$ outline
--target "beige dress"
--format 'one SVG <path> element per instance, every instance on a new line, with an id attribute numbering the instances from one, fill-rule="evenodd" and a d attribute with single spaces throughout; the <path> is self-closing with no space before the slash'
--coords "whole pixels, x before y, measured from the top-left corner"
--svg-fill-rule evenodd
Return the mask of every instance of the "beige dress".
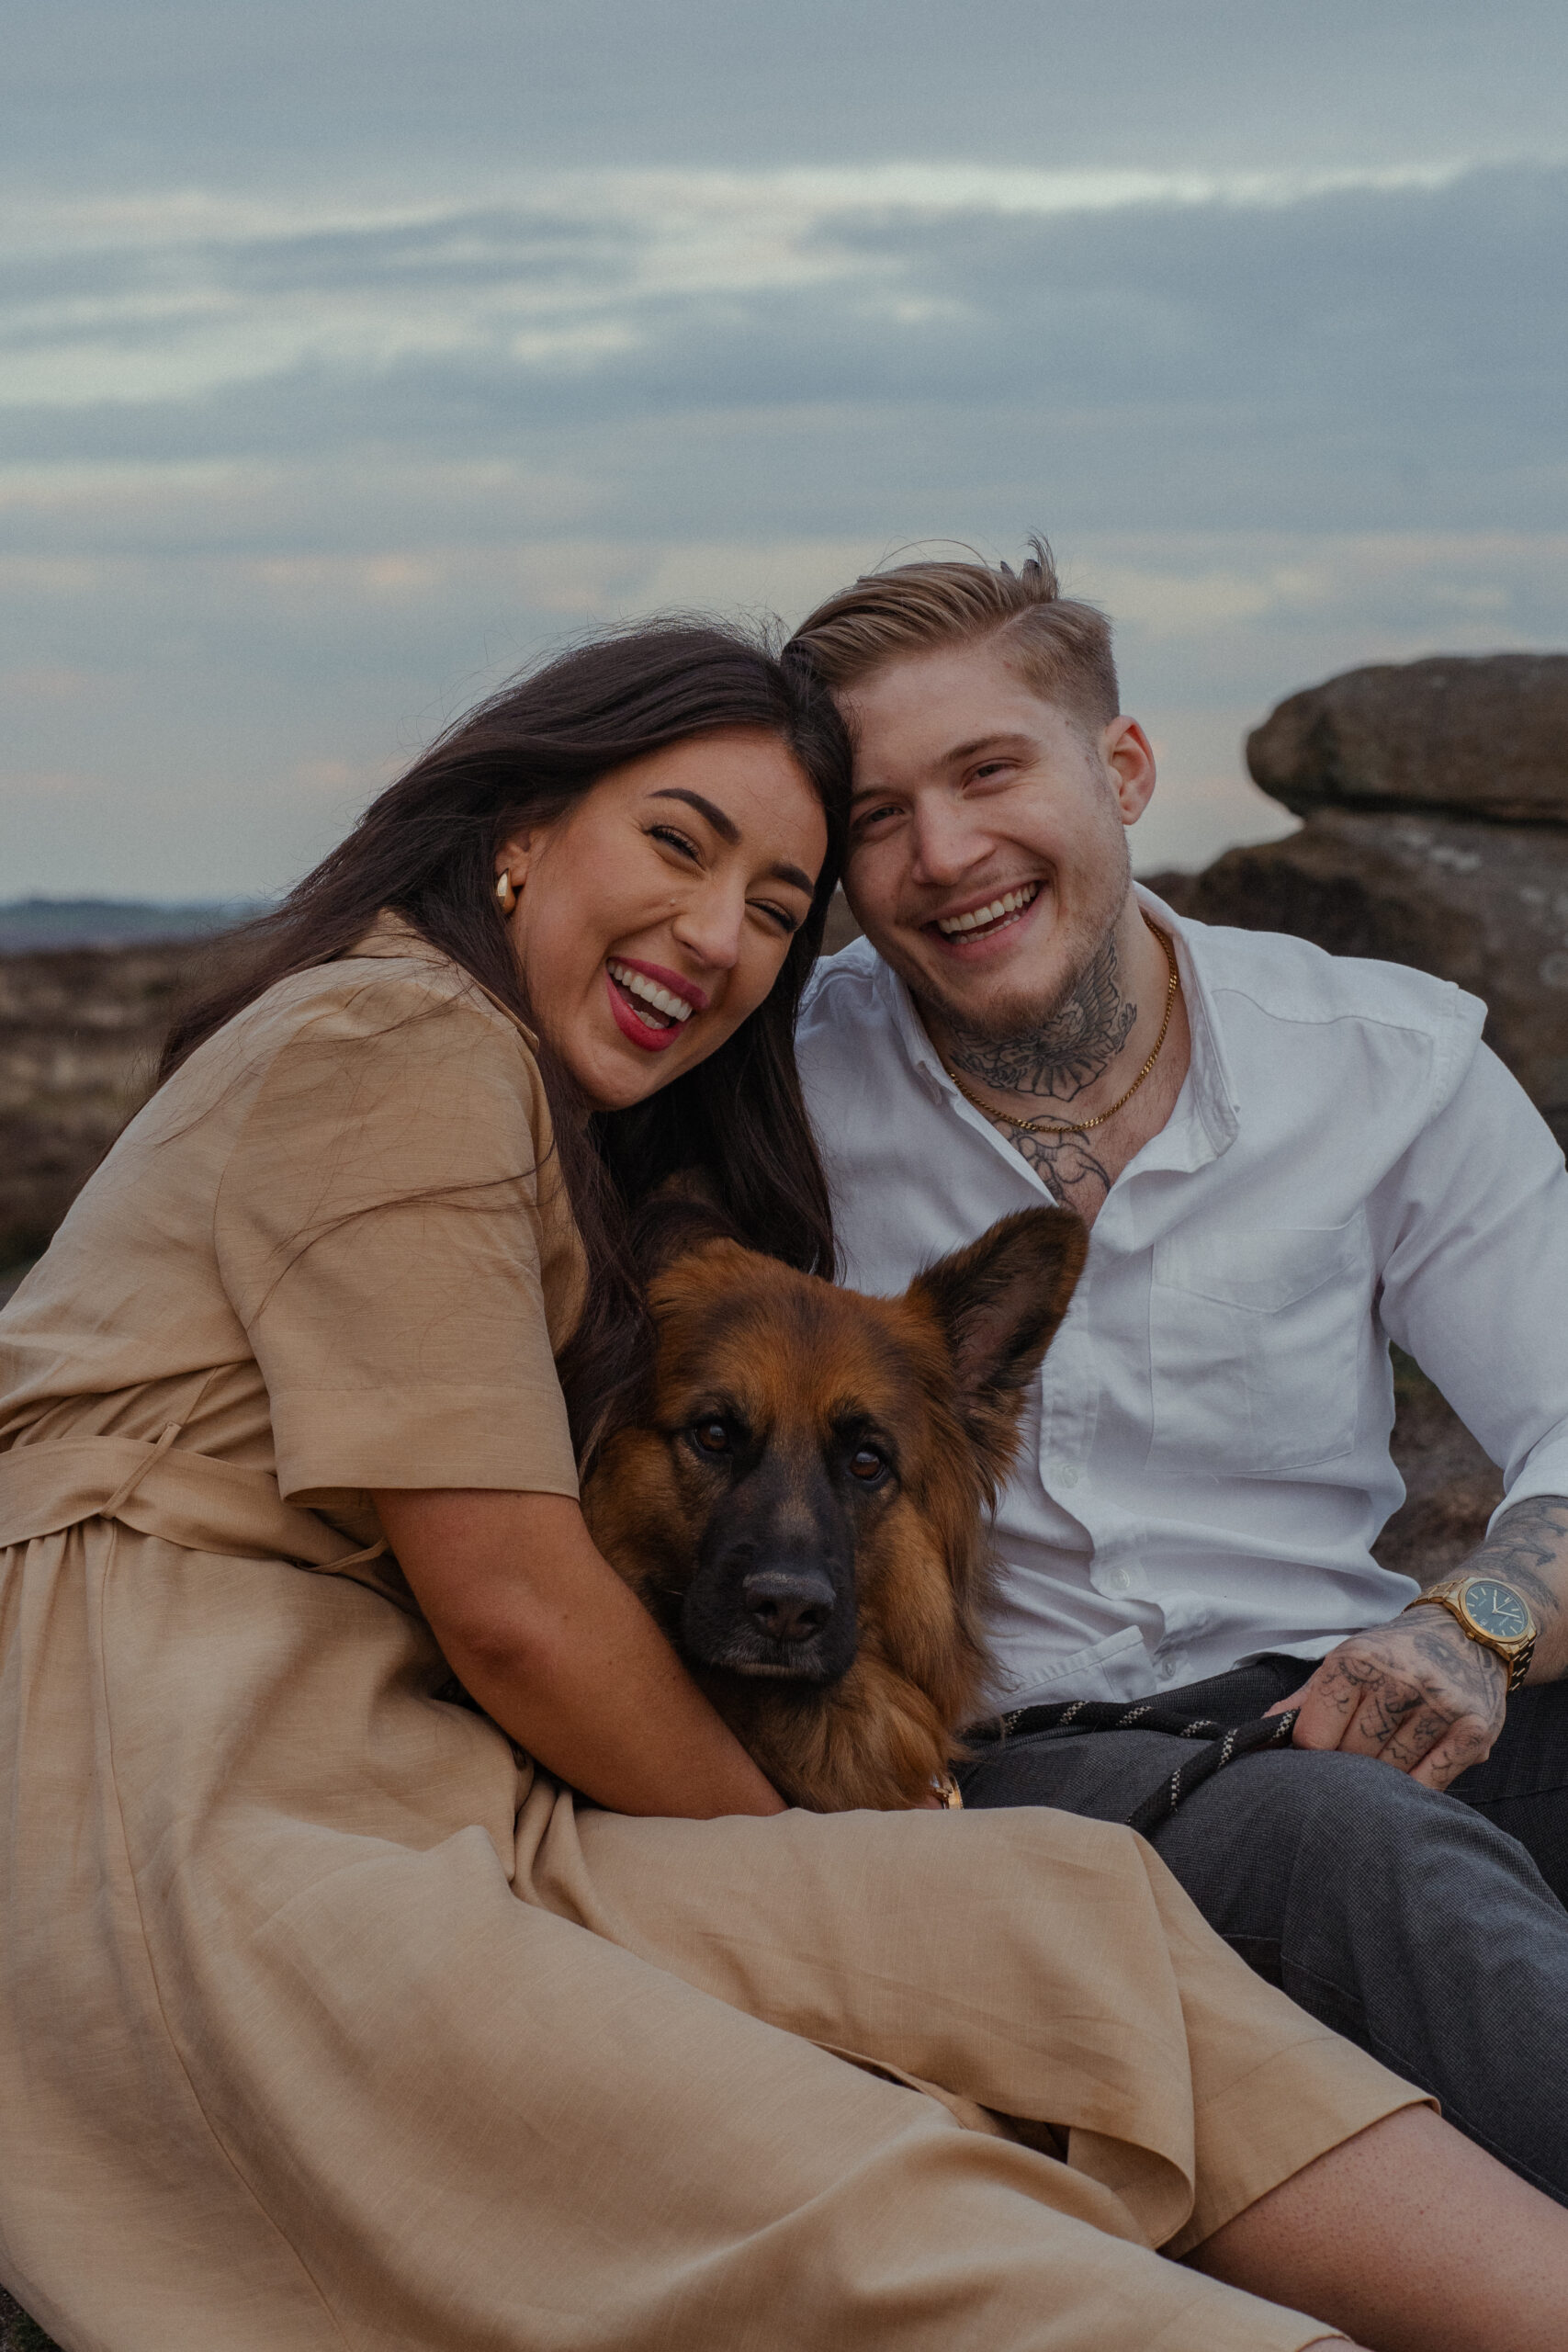
<path id="1" fill-rule="evenodd" d="M 553 1354 L 576 1309 L 580 1257 L 554 1177 L 540 1081 L 522 1035 L 451 967 L 385 922 L 357 956 L 284 983 L 208 1045 L 131 1125 L 0 1324 L 0 2278 L 75 2352 L 1291 2352 L 1322 2329 L 1168 2260 L 1304 2164 L 1416 2095 L 1249 1975 L 1130 1832 L 1045 1812 L 639 1822 L 576 1803 L 482 1718 L 437 1698 L 446 1669 L 378 1540 L 367 1490 L 389 1485 L 576 1491 Z"/>

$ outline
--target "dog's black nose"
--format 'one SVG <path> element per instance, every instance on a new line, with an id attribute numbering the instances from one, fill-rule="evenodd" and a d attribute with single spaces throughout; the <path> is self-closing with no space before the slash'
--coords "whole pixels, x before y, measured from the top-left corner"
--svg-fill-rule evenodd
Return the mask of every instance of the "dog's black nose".
<path id="1" fill-rule="evenodd" d="M 836 1597 L 832 1581 L 820 1571 L 759 1570 L 746 1577 L 741 1590 L 748 1613 L 765 1635 L 784 1645 L 807 1641 L 821 1632 L 834 1613 Z"/>

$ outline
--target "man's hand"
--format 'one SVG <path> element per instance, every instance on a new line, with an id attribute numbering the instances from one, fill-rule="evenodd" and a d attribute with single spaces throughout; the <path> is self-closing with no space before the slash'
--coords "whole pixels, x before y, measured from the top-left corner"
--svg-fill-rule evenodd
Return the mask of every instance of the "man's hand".
<path id="1" fill-rule="evenodd" d="M 1461 1772 L 1487 1757 L 1505 1720 L 1508 1670 L 1498 1656 L 1471 1639 L 1445 1608 L 1431 1604 L 1414 1608 L 1390 1624 L 1358 1633 L 1326 1656 L 1305 1686 L 1268 1711 L 1273 1714 L 1299 1705 L 1302 1711 L 1292 1739 L 1297 1747 L 1374 1757 L 1433 1789 L 1444 1790 Z"/>
<path id="2" fill-rule="evenodd" d="M 1438 1791 L 1488 1755 L 1504 1722 L 1508 1675 L 1502 1659 L 1469 1636 L 1445 1608 L 1429 1604 L 1414 1607 L 1392 1623 L 1356 1634 L 1326 1656 L 1306 1684 L 1268 1712 L 1274 1715 L 1299 1705 L 1303 1712 L 1292 1736 L 1295 1747 L 1373 1756 Z M 1538 1637 L 1528 1682 L 1553 1681 L 1568 1672 L 1568 1497 L 1533 1497 L 1502 1513 L 1491 1533 L 1458 1572 L 1494 1576 L 1523 1595 L 1535 1620 Z"/>

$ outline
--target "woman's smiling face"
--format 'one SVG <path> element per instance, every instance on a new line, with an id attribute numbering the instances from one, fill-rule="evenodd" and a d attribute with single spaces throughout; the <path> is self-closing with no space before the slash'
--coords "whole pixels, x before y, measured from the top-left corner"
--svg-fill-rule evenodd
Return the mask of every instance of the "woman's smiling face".
<path id="1" fill-rule="evenodd" d="M 598 1110 L 622 1109 L 642 1100 L 715 1051 L 764 1000 L 777 977 L 795 932 L 806 918 L 827 847 L 827 823 L 816 792 L 786 746 L 773 735 L 750 729 L 728 729 L 687 740 L 608 774 L 556 820 L 519 829 L 497 854 L 495 872 L 509 874 L 518 897 L 510 924 L 529 999 L 542 1034 Z"/>

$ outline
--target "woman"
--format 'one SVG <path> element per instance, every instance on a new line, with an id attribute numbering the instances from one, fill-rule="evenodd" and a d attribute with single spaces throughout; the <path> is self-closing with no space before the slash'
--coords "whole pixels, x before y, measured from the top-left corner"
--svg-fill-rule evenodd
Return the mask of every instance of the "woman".
<path id="1" fill-rule="evenodd" d="M 722 2347 L 1303 2346 L 1337 2321 L 1389 2344 L 1489 2344 L 1503 2276 L 1516 2346 L 1568 2281 L 1555 2211 L 1439 2125 L 1405 2087 L 1255 1982 L 1126 1832 L 1047 1815 L 790 1815 L 587 1539 L 575 1502 L 578 1459 L 645 1363 L 649 1338 L 623 1243 L 628 1210 L 654 1182 L 694 1163 L 751 1238 L 807 1268 L 830 1265 L 831 1237 L 787 1043 L 836 873 L 847 786 L 833 714 L 761 651 L 719 629 L 668 627 L 568 655 L 454 729 L 262 929 L 251 974 L 176 1032 L 161 1090 L 120 1140 L 0 1324 L 0 1748 L 5 1776 L 0 1995 L 0 2275 L 74 2352 L 309 2352 L 330 2346 L 705 2352 Z M 454 1669 L 485 1715 L 443 1698 Z"/>

